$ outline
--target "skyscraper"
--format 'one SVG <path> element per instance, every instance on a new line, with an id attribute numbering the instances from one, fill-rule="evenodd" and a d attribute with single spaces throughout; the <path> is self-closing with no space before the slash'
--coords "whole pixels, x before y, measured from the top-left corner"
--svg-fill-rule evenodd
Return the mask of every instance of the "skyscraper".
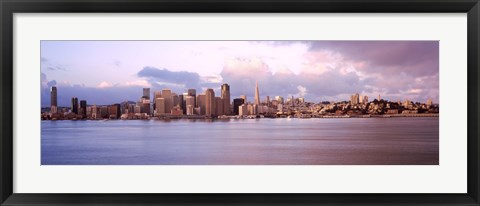
<path id="1" fill-rule="evenodd" d="M 255 100 L 254 104 L 259 105 L 260 105 L 260 98 L 259 94 L 258 81 L 256 81 L 255 94 L 255 98 L 254 102 Z"/>
<path id="2" fill-rule="evenodd" d="M 185 106 L 187 111 L 186 112 L 187 115 L 193 115 L 194 108 L 195 106 L 194 97 L 190 96 L 186 96 L 185 101 Z"/>
<path id="3" fill-rule="evenodd" d="M 188 95 L 193 97 L 194 99 L 194 107 L 198 106 L 197 99 L 196 90 L 194 89 L 188 89 L 187 92 Z"/>
<path id="4" fill-rule="evenodd" d="M 157 116 L 160 115 L 166 114 L 165 113 L 165 99 L 160 97 L 155 99 L 156 108 L 155 112 Z"/>
<path id="5" fill-rule="evenodd" d="M 213 116 L 215 113 L 215 94 L 213 89 L 210 88 L 205 91 L 205 115 L 209 117 Z"/>
<path id="6" fill-rule="evenodd" d="M 77 97 L 73 97 L 71 100 L 71 112 L 77 114 L 78 114 L 78 99 Z"/>
<path id="7" fill-rule="evenodd" d="M 162 92 L 162 96 L 165 100 L 165 112 L 167 113 L 171 113 L 171 109 L 173 108 L 173 100 L 172 93 L 170 89 L 163 89 Z"/>
<path id="8" fill-rule="evenodd" d="M 57 104 L 57 89 L 54 85 L 52 88 L 51 86 L 51 106 L 57 106 L 55 107 L 59 106 Z"/>
<path id="9" fill-rule="evenodd" d="M 53 113 L 57 113 L 57 107 L 58 109 L 57 100 L 57 88 L 53 86 L 52 88 L 51 86 L 51 112 Z"/>
<path id="10" fill-rule="evenodd" d="M 223 107 L 223 112 L 221 112 L 225 115 L 230 115 L 230 86 L 227 84 L 223 84 L 221 87 L 221 98 L 223 102 L 222 109 Z"/>
<path id="11" fill-rule="evenodd" d="M 85 100 L 81 100 L 80 103 L 80 110 L 79 114 L 80 114 L 86 117 L 86 115 L 87 101 Z"/>
<path id="12" fill-rule="evenodd" d="M 150 88 L 143 88 L 143 97 L 144 97 L 150 100 Z"/>
<path id="13" fill-rule="evenodd" d="M 359 104 L 359 94 L 357 93 L 353 95 L 352 94 L 350 102 L 352 105 L 356 105 Z"/>
<path id="14" fill-rule="evenodd" d="M 204 115 L 205 115 L 205 94 L 199 94 L 197 97 L 197 106 L 200 110 L 201 111 L 197 114 Z"/>

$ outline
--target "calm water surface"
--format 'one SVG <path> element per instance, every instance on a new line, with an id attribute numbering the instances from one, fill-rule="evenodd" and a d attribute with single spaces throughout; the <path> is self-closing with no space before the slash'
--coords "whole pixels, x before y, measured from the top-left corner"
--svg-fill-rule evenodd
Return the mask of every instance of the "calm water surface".
<path id="1" fill-rule="evenodd" d="M 73 121 L 42 121 L 41 142 L 41 165 L 366 165 L 433 165 L 439 164 L 439 118 L 362 118 L 330 119 L 257 119 L 208 121 L 204 120 L 174 120 L 170 121 L 150 120 Z"/>

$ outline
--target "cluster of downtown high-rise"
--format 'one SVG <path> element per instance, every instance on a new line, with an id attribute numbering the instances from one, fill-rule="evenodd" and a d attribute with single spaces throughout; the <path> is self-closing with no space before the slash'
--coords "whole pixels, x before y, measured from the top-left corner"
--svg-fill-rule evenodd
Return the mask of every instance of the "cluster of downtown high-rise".
<path id="1" fill-rule="evenodd" d="M 285 100 L 280 96 L 275 96 L 272 100 L 268 95 L 263 102 L 260 97 L 258 81 L 255 86 L 253 103 L 247 101 L 246 95 L 241 95 L 237 98 L 231 99 L 229 84 L 222 84 L 220 88 L 221 93 L 217 97 L 213 89 L 209 88 L 198 95 L 196 89 L 187 89 L 183 94 L 178 94 L 166 89 L 151 92 L 150 88 L 143 88 L 143 94 L 137 102 L 127 101 L 109 105 L 88 105 L 86 100 L 80 100 L 76 97 L 72 97 L 70 107 L 58 107 L 57 96 L 58 91 L 56 87 L 51 87 L 50 94 L 51 98 L 49 111 L 42 112 L 42 119 L 143 119 L 158 118 L 162 119 L 169 118 L 237 118 L 278 117 L 345 117 L 356 116 L 363 117 L 373 115 L 406 115 L 410 116 L 415 115 L 426 116 L 439 113 L 438 104 L 433 104 L 431 98 L 425 103 L 414 102 L 407 100 L 403 102 L 391 102 L 381 99 L 380 95 L 373 101 L 369 102 L 368 97 L 357 94 L 351 96 L 350 101 L 310 103 L 305 101 L 303 97 L 289 97 Z"/>

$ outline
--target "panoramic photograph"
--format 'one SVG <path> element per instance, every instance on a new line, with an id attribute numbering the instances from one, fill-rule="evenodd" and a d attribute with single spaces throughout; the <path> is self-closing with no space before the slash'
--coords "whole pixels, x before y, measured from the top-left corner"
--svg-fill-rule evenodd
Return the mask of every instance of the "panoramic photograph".
<path id="1" fill-rule="evenodd" d="M 188 41 L 49 41 L 41 41 L 40 71 L 41 85 L 41 165 L 308 165 L 439 165 L 439 41 L 431 41 Z"/>

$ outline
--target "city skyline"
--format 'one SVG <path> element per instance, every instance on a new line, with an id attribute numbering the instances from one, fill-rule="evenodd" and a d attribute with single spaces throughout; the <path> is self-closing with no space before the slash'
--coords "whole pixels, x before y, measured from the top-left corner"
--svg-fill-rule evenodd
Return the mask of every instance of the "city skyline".
<path id="1" fill-rule="evenodd" d="M 231 97 L 245 96 L 252 101 L 255 97 L 254 90 L 250 87 L 258 81 L 262 96 L 303 97 L 312 102 L 349 100 L 351 94 L 359 93 L 373 98 L 379 95 L 393 101 L 408 99 L 421 102 L 431 99 L 438 104 L 438 41 L 432 41 L 258 41 L 254 42 L 240 41 L 114 41 L 42 41 L 41 61 L 42 95 L 42 107 L 50 106 L 50 89 L 53 85 L 63 92 L 58 94 L 58 105 L 67 105 L 71 97 L 76 96 L 80 99 L 86 99 L 97 104 L 109 104 L 126 100 L 134 101 L 138 100 L 138 89 L 149 87 L 154 91 L 168 88 L 177 93 L 182 93 L 190 89 L 203 92 L 207 88 L 213 88 L 216 96 L 222 96 L 221 84 L 228 83 L 232 88 Z"/>

